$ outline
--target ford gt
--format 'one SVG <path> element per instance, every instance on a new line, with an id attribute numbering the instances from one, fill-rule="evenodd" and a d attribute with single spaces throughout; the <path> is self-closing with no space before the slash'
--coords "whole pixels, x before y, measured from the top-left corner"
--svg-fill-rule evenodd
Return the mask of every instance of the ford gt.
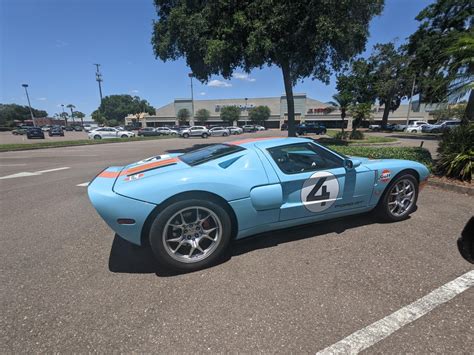
<path id="1" fill-rule="evenodd" d="M 394 222 L 402 220 L 415 211 L 420 186 L 427 181 L 429 171 L 425 166 L 415 161 L 385 159 L 381 160 L 345 156 L 306 138 L 258 138 L 239 140 L 212 145 L 182 154 L 159 155 L 125 166 L 108 167 L 94 178 L 88 188 L 89 198 L 99 214 L 119 236 L 134 244 L 151 248 L 157 260 L 162 266 L 179 271 L 192 271 L 208 266 L 222 256 L 230 241 L 273 230 L 366 212 L 373 210 L 386 220 Z"/>

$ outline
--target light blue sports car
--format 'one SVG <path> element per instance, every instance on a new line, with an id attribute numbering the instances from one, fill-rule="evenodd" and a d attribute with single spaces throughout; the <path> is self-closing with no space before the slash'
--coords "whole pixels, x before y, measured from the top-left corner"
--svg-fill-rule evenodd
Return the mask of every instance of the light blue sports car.
<path id="1" fill-rule="evenodd" d="M 100 215 L 119 236 L 135 244 L 151 247 L 157 261 L 165 267 L 180 271 L 191 271 L 210 265 L 223 254 L 230 241 L 263 232 L 375 210 L 385 219 L 391 221 L 402 220 L 415 210 L 419 188 L 428 179 L 429 171 L 425 166 L 417 162 L 402 160 L 371 160 L 363 158 L 343 156 L 306 138 L 263 138 L 248 139 L 213 145 L 187 153 L 155 156 L 124 167 L 109 167 L 99 174 L 87 188 L 90 200 Z"/>

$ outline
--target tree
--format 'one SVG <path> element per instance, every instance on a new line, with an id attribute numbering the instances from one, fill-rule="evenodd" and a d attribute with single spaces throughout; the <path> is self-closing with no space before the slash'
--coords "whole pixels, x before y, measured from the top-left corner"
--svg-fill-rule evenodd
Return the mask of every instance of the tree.
<path id="1" fill-rule="evenodd" d="M 448 93 L 450 84 L 455 79 L 456 71 L 449 65 L 452 60 L 452 55 L 442 55 L 446 50 L 462 36 L 471 30 L 473 22 L 473 9 L 471 0 L 437 0 L 436 2 L 428 6 L 419 13 L 416 18 L 420 23 L 418 30 L 409 37 L 407 49 L 412 59 L 410 66 L 412 71 L 416 74 L 416 81 L 415 94 L 419 94 L 419 102 L 438 102 L 443 100 Z"/>
<path id="2" fill-rule="evenodd" d="M 202 124 L 203 124 L 208 121 L 210 117 L 210 113 L 209 110 L 203 108 L 198 110 L 197 110 L 195 115 L 195 119 Z"/>
<path id="3" fill-rule="evenodd" d="M 76 107 L 72 104 L 68 104 L 66 107 L 70 109 L 71 113 L 71 117 L 73 121 L 74 124 L 75 122 L 74 117 L 75 119 L 74 111 L 73 111 Z"/>
<path id="4" fill-rule="evenodd" d="M 342 135 L 340 136 L 344 137 L 344 128 L 346 113 L 349 108 L 349 107 L 353 102 L 354 100 L 352 95 L 348 92 L 342 91 L 337 94 L 333 95 L 333 101 L 328 102 L 335 107 L 340 110 L 340 114 L 342 122 L 341 127 L 341 131 Z"/>
<path id="5" fill-rule="evenodd" d="M 123 123 L 126 116 L 130 114 L 136 115 L 138 113 L 142 113 L 155 114 L 155 109 L 145 100 L 139 99 L 141 98 L 137 96 L 125 95 L 111 95 L 103 98 L 101 104 L 97 110 L 92 113 L 94 117 L 99 117 L 98 114 L 93 114 L 97 111 L 99 111 L 102 116 L 109 120 L 113 119 L 120 123 Z"/>
<path id="6" fill-rule="evenodd" d="M 74 116 L 75 118 L 79 118 L 81 121 L 81 125 L 83 125 L 83 119 L 85 116 L 85 114 L 79 111 L 74 111 Z"/>
<path id="7" fill-rule="evenodd" d="M 413 75 L 409 68 L 409 59 L 405 54 L 403 48 L 396 49 L 394 43 L 388 43 L 386 44 L 375 44 L 373 54 L 368 58 L 372 68 L 372 76 L 374 79 L 374 89 L 379 103 L 384 106 L 384 110 L 381 124 L 384 128 L 387 124 L 390 111 L 394 111 L 399 108 L 402 99 L 410 95 L 413 79 Z"/>
<path id="8" fill-rule="evenodd" d="M 369 103 L 356 103 L 358 104 L 351 105 L 349 108 L 349 112 L 353 118 L 353 132 L 357 130 L 360 126 L 362 122 L 368 119 L 370 119 L 371 115 L 371 104 Z"/>
<path id="9" fill-rule="evenodd" d="M 19 121 L 30 120 L 31 116 L 28 106 L 23 106 L 15 104 L 0 104 L 0 126 L 14 126 L 14 122 L 15 120 Z M 48 113 L 46 111 L 33 108 L 32 109 L 34 117 L 47 117 Z"/>
<path id="10" fill-rule="evenodd" d="M 470 121 L 474 120 L 474 32 L 472 29 L 469 33 L 461 35 L 454 43 L 443 52 L 445 56 L 452 57 L 448 65 L 448 71 L 456 73 L 448 89 L 448 94 L 452 99 L 452 101 L 457 102 L 469 93 L 469 99 L 464 111 L 460 118 L 466 124 Z"/>
<path id="11" fill-rule="evenodd" d="M 238 121 L 238 120 L 240 116 L 240 108 L 236 106 L 225 106 L 221 108 L 220 115 L 221 120 L 228 123 L 229 124 L 233 124 L 234 121 Z"/>
<path id="12" fill-rule="evenodd" d="M 181 108 L 178 112 L 177 115 L 178 121 L 180 125 L 185 125 L 189 119 L 190 118 L 190 114 L 189 110 L 185 108 Z"/>
<path id="13" fill-rule="evenodd" d="M 253 123 L 265 125 L 264 122 L 269 119 L 270 115 L 271 112 L 269 107 L 267 106 L 261 105 L 251 108 L 249 111 L 249 118 Z"/>
<path id="14" fill-rule="evenodd" d="M 336 87 L 339 93 L 344 93 L 351 96 L 354 103 L 374 103 L 376 98 L 375 85 L 376 79 L 374 76 L 373 63 L 363 58 L 359 58 L 351 62 L 349 68 L 347 69 L 337 76 L 337 80 Z"/>
<path id="15" fill-rule="evenodd" d="M 92 119 L 96 122 L 101 125 L 103 125 L 107 124 L 107 120 L 105 116 L 101 114 L 101 112 L 97 110 L 95 110 L 92 114 Z"/>
<path id="16" fill-rule="evenodd" d="M 275 65 L 281 69 L 286 94 L 288 113 L 289 136 L 295 136 L 295 123 L 293 87 L 299 80 L 310 77 L 327 83 L 333 70 L 338 70 L 347 61 L 364 49 L 368 34 L 368 25 L 373 16 L 380 14 L 383 7 L 383 0 L 346 1 L 321 0 L 317 1 L 275 1 L 271 0 L 249 1 L 238 1 L 224 0 L 218 1 L 155 0 L 158 19 L 155 23 L 152 40 L 155 56 L 164 61 L 185 57 L 188 65 L 197 79 L 203 82 L 208 81 L 212 74 L 219 74 L 228 80 L 237 67 L 248 73 L 255 68 L 260 68 L 265 65 Z"/>

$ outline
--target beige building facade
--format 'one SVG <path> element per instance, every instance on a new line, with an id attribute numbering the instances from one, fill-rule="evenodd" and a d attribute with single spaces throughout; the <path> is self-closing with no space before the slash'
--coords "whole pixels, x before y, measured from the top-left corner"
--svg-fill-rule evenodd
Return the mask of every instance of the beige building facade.
<path id="1" fill-rule="evenodd" d="M 178 124 L 177 117 L 179 110 L 187 109 L 191 115 L 188 125 L 200 124 L 193 119 L 193 106 L 195 112 L 203 108 L 210 112 L 210 117 L 205 125 L 221 125 L 220 112 L 224 106 L 236 106 L 240 108 L 240 117 L 236 125 L 241 126 L 250 122 L 248 116 L 250 108 L 263 105 L 270 108 L 270 118 L 265 123 L 266 128 L 280 128 L 287 120 L 287 101 L 285 95 L 279 97 L 247 98 L 203 100 L 177 99 L 170 103 L 157 109 L 155 115 L 142 114 L 137 120 L 137 115 L 130 115 L 125 118 L 125 124 L 138 124 L 143 127 L 173 126 Z M 295 112 L 296 123 L 309 122 L 316 122 L 325 124 L 329 128 L 340 128 L 342 124 L 339 110 L 335 109 L 329 104 L 308 97 L 304 94 L 294 94 Z M 389 123 L 405 123 L 408 112 L 408 105 L 402 105 L 394 112 L 390 112 Z M 410 112 L 410 120 L 418 120 L 429 121 L 433 119 L 424 105 L 418 110 Z M 376 124 L 381 122 L 383 113 L 383 106 L 374 105 L 371 120 L 363 123 L 367 126 L 372 123 Z M 351 117 L 346 117 L 344 123 L 345 127 L 351 126 Z"/>

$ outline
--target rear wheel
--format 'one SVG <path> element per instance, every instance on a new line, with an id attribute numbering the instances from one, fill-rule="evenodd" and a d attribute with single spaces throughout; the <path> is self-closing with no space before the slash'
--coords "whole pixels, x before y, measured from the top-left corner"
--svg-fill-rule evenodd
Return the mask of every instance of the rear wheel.
<path id="1" fill-rule="evenodd" d="M 120 136 L 122 137 L 120 138 L 128 138 L 128 136 L 124 134 Z"/>
<path id="2" fill-rule="evenodd" d="M 201 136 L 203 137 L 201 138 L 207 138 L 208 136 L 208 134 L 207 133 L 203 133 Z"/>
<path id="3" fill-rule="evenodd" d="M 224 131 L 223 136 L 228 136 L 228 134 L 229 133 L 225 132 Z"/>
<path id="4" fill-rule="evenodd" d="M 416 208 L 416 204 L 418 196 L 418 181 L 412 174 L 406 173 L 402 173 L 393 180 L 386 189 L 379 203 L 378 210 L 382 218 L 388 221 L 399 221 L 408 217 Z"/>
<path id="5" fill-rule="evenodd" d="M 94 138 L 94 139 L 98 140 L 103 138 L 99 135 L 95 135 Z"/>
<path id="6" fill-rule="evenodd" d="M 189 134 L 188 133 L 184 133 L 183 136 L 184 138 L 188 138 L 189 136 Z"/>
<path id="7" fill-rule="evenodd" d="M 231 220 L 225 209 L 216 202 L 193 199 L 177 202 L 167 207 L 160 213 L 151 226 L 149 238 L 152 250 L 157 260 L 163 267 L 177 271 L 194 271 L 209 266 L 222 256 L 231 239 Z"/>

